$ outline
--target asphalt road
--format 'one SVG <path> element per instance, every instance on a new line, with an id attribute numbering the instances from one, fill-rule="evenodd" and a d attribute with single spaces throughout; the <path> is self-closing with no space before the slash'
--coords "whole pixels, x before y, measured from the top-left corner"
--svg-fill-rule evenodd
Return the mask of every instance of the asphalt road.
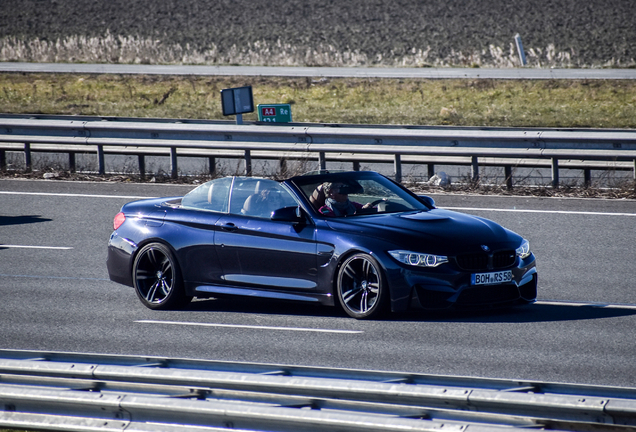
<path id="1" fill-rule="evenodd" d="M 192 187 L 174 185 L 0 180 L 0 348 L 145 355 L 367 369 L 636 387 L 636 301 L 634 297 L 636 274 L 636 200 L 569 199 L 433 195 L 438 205 L 488 217 L 526 236 L 538 258 L 540 301 L 535 305 L 506 311 L 426 315 L 411 313 L 377 321 L 355 321 L 329 308 L 294 304 L 217 300 L 196 301 L 185 311 L 157 312 L 143 308 L 132 289 L 109 281 L 105 265 L 107 241 L 112 228 L 112 219 L 123 203 L 138 197 L 180 195 Z"/>
<path id="2" fill-rule="evenodd" d="M 334 78 L 409 78 L 432 79 L 564 79 L 636 79 L 636 69 L 601 69 L 507 68 L 417 68 L 321 67 L 228 66 L 184 65 L 100 64 L 65 63 L 36 63 L 0 62 L 0 72 L 76 73 L 91 74 L 135 74 L 168 75 L 235 76 L 313 77 Z"/>

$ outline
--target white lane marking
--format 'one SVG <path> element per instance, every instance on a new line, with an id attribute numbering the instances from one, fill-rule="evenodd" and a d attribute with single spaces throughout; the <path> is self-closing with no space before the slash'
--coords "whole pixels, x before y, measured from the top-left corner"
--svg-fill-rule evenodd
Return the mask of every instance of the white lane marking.
<path id="1" fill-rule="evenodd" d="M 167 321 L 144 320 L 137 320 L 136 323 L 153 324 L 163 324 L 172 325 L 191 326 L 212 327 L 225 328 L 246 329 L 269 330 L 294 331 L 305 332 L 330 333 L 343 334 L 359 334 L 364 333 L 363 331 L 345 330 L 321 329 L 308 328 L 286 327 L 266 326 L 244 325 L 209 323 L 183 322 Z"/>
<path id="2" fill-rule="evenodd" d="M 572 306 L 579 307 L 583 306 L 599 308 L 615 309 L 619 309 L 636 310 L 636 305 L 632 304 L 622 304 L 595 302 L 573 301 L 547 300 L 537 300 L 534 304 L 544 305 L 567 306 Z"/>
<path id="3" fill-rule="evenodd" d="M 74 248 L 72 247 L 66 247 L 46 246 L 42 246 L 20 245 L 12 245 L 0 244 L 0 249 L 5 248 L 15 248 L 36 249 L 40 249 L 61 250 L 70 250 Z"/>
<path id="4" fill-rule="evenodd" d="M 443 209 L 465 211 L 481 211 L 504 212 L 538 213 L 555 214 L 563 214 L 570 215 L 574 214 L 581 215 L 589 215 L 612 216 L 623 216 L 636 217 L 636 213 L 622 213 L 600 212 L 574 211 L 545 210 L 519 209 L 507 209 L 485 208 L 457 207 L 443 207 Z"/>
<path id="5" fill-rule="evenodd" d="M 4 274 L 0 274 L 0 277 L 20 278 L 37 279 L 43 279 L 66 280 L 77 280 L 100 281 L 110 281 L 110 279 L 102 278 L 73 277 L 54 276 L 32 275 L 26 275 Z"/>
<path id="6" fill-rule="evenodd" d="M 0 191 L 0 194 L 13 195 L 24 195 L 45 196 L 72 197 L 102 198 L 130 199 L 144 199 L 157 198 L 155 197 L 131 196 L 106 195 L 88 194 L 61 193 L 28 192 Z"/>

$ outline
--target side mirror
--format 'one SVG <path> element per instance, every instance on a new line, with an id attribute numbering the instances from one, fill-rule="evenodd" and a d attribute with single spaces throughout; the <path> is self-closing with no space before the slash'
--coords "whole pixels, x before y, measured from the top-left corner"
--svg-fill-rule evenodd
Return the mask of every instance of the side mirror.
<path id="1" fill-rule="evenodd" d="M 271 220 L 275 221 L 279 221 L 296 223 L 300 223 L 305 222 L 305 218 L 299 206 L 295 206 L 289 207 L 280 208 L 272 212 Z"/>
<path id="2" fill-rule="evenodd" d="M 434 199 L 429 196 L 423 195 L 419 195 L 418 197 L 422 203 L 423 202 L 426 205 L 432 209 L 436 208 Z"/>

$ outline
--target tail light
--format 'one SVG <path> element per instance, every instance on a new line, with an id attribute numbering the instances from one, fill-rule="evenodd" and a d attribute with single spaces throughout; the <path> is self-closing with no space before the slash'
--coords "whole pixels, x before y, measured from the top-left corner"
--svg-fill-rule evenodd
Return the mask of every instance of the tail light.
<path id="1" fill-rule="evenodd" d="M 123 212 L 120 212 L 114 217 L 113 226 L 116 231 L 123 223 L 124 223 L 126 218 Z"/>

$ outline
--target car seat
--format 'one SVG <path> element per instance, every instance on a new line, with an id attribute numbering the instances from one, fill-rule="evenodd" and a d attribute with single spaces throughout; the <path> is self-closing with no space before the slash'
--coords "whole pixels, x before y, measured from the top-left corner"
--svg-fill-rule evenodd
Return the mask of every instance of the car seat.
<path id="1" fill-rule="evenodd" d="M 324 191 L 323 184 L 319 184 L 315 189 L 310 197 L 310 201 L 313 206 L 314 206 L 316 210 L 318 210 L 325 205 L 326 196 Z"/>

